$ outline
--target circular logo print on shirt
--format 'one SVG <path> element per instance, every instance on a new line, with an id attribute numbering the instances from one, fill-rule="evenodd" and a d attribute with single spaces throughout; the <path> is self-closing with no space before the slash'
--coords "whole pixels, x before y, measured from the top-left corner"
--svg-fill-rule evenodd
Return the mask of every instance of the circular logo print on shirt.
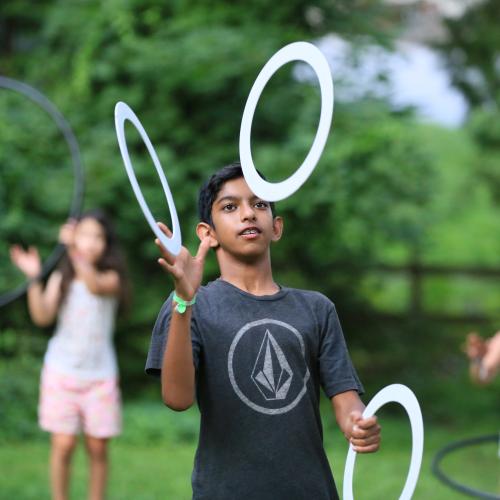
<path id="1" fill-rule="evenodd" d="M 273 415 L 285 413 L 293 409 L 300 401 L 307 391 L 307 385 L 310 375 L 305 358 L 305 347 L 303 338 L 299 331 L 287 323 L 271 319 L 263 319 L 248 323 L 239 330 L 232 343 L 228 355 L 228 372 L 231 384 L 238 397 L 248 406 L 254 410 L 264 414 Z"/>

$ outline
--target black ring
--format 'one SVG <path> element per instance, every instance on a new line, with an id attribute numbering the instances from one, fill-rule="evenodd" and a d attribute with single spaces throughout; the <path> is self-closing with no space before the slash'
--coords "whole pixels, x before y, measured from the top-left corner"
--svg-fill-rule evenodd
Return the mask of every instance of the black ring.
<path id="1" fill-rule="evenodd" d="M 450 444 L 438 451 L 433 460 L 431 468 L 433 473 L 444 483 L 454 489 L 468 495 L 490 500 L 500 500 L 500 496 L 492 493 L 483 492 L 462 484 L 446 476 L 440 467 L 440 462 L 446 455 L 455 450 L 492 441 L 493 442 L 498 442 L 499 438 L 499 434 L 491 434 L 457 441 Z"/>
<path id="2" fill-rule="evenodd" d="M 17 92 L 29 98 L 37 104 L 53 119 L 61 133 L 62 133 L 69 148 L 72 160 L 74 177 L 73 194 L 71 205 L 68 217 L 77 217 L 81 212 L 84 189 L 84 179 L 83 168 L 78 145 L 76 138 L 68 123 L 63 116 L 54 105 L 44 95 L 34 88 L 22 82 L 2 76 L 0 76 L 0 88 L 6 88 Z M 65 251 L 65 246 L 59 242 L 43 264 L 41 275 L 35 279 L 45 278 L 55 266 Z M 0 307 L 6 305 L 19 297 L 24 293 L 32 280 L 26 282 L 10 291 L 0 294 Z"/>

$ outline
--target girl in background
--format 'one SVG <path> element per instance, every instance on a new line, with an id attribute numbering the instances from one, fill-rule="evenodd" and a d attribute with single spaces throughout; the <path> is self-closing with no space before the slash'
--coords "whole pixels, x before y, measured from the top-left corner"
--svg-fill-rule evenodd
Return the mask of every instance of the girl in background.
<path id="1" fill-rule="evenodd" d="M 92 210 L 62 226 L 59 240 L 67 246 L 67 252 L 60 265 L 49 277 L 45 286 L 37 278 L 41 272 L 41 262 L 37 249 L 31 246 L 27 252 L 18 246 L 11 247 L 11 260 L 32 282 L 28 289 L 28 308 L 32 321 L 38 326 L 48 326 L 58 319 L 55 331 L 48 344 L 41 376 L 39 408 L 39 424 L 42 429 L 51 433 L 50 476 L 53 500 L 64 500 L 68 499 L 68 487 L 71 461 L 79 434 L 83 433 L 89 461 L 89 500 L 100 500 L 104 498 L 108 466 L 108 440 L 121 432 L 121 404 L 116 357 L 112 339 L 118 305 L 126 301 L 128 287 L 126 279 L 124 262 L 111 224 L 102 211 Z"/>

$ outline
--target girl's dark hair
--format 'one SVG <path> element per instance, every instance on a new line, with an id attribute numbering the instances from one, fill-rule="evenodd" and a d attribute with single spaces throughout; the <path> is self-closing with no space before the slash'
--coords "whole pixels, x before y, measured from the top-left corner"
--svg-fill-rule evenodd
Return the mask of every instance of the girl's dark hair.
<path id="1" fill-rule="evenodd" d="M 105 249 L 101 257 L 95 265 L 99 271 L 105 271 L 112 270 L 118 272 L 120 279 L 120 285 L 118 297 L 121 309 L 127 309 L 130 304 L 130 286 L 124 257 L 119 245 L 113 225 L 107 215 L 100 209 L 92 209 L 81 214 L 76 220 L 78 222 L 88 218 L 96 220 L 103 227 L 106 243 Z M 75 272 L 69 256 L 65 253 L 59 264 L 58 269 L 62 273 L 61 292 L 61 303 L 63 302 L 68 292 L 69 286 L 75 276 Z"/>
<path id="2" fill-rule="evenodd" d="M 212 175 L 200 190 L 199 195 L 198 204 L 199 220 L 208 224 L 213 225 L 211 213 L 213 204 L 224 184 L 231 180 L 244 177 L 241 165 L 239 162 L 234 162 L 223 167 Z M 270 206 L 273 217 L 275 216 L 275 203 L 271 201 Z M 257 173 L 265 180 L 265 176 L 260 172 Z"/>

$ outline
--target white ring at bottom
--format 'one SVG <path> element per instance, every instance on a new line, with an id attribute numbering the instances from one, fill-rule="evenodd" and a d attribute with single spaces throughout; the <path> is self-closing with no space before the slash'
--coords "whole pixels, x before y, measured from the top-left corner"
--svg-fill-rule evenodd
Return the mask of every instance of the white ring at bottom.
<path id="1" fill-rule="evenodd" d="M 393 384 L 384 388 L 377 393 L 366 407 L 363 413 L 363 417 L 367 418 L 371 416 L 382 406 L 388 403 L 396 402 L 402 405 L 406 411 L 410 420 L 412 436 L 412 449 L 410 465 L 404 488 L 398 500 L 410 500 L 414 492 L 417 483 L 422 461 L 424 440 L 423 422 L 421 410 L 417 400 L 413 392 L 406 386 L 399 384 Z M 343 489 L 343 500 L 353 500 L 353 476 L 356 453 L 350 444 L 344 472 Z"/>

